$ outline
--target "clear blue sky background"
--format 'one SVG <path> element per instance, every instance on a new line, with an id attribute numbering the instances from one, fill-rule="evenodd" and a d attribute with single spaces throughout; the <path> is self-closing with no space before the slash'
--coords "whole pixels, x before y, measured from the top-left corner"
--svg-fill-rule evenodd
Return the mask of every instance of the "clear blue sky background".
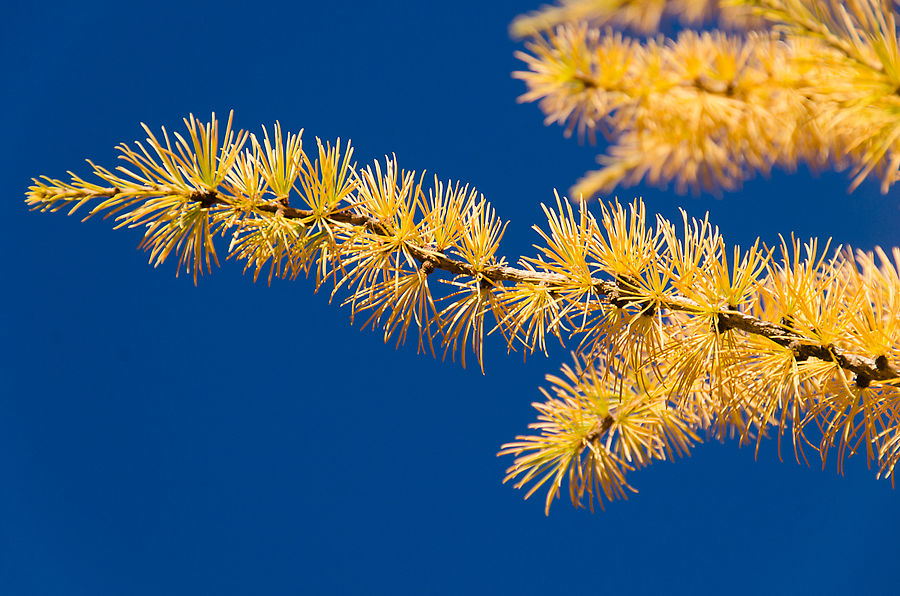
<path id="1" fill-rule="evenodd" d="M 689 458 L 653 466 L 630 477 L 640 493 L 593 515 L 560 500 L 546 519 L 541 502 L 500 483 L 509 460 L 494 457 L 499 445 L 525 430 L 544 377 L 568 357 L 562 348 L 524 363 L 493 337 L 486 347 L 486 374 L 382 344 L 379 334 L 350 327 L 347 313 L 303 281 L 253 284 L 231 261 L 194 285 L 170 264 L 154 271 L 137 247 L 139 230 L 112 231 L 110 223 L 27 212 L 21 199 L 31 176 L 88 172 L 84 158 L 114 166 L 114 145 L 143 138 L 138 122 L 176 129 L 184 115 L 235 112 L 237 126 L 254 129 L 279 119 L 290 131 L 305 127 L 305 138 L 352 138 L 362 163 L 395 152 L 403 166 L 475 184 L 510 222 L 503 251 L 510 258 L 530 253 L 540 204 L 592 166 L 595 151 L 543 125 L 537 106 L 515 103 L 524 86 L 509 75 L 518 66 L 506 28 L 514 15 L 537 7 L 539 0 L 240 3 L 201 2 L 39 3 L 11 0 L 0 23 L 3 229 L 0 240 L 6 271 L 0 303 L 0 595 L 607 593 L 750 593 L 896 594 L 900 495 L 855 457 L 840 478 L 833 467 L 807 469 L 765 444 L 758 459 L 732 442 L 704 444 Z M 845 175 L 801 173 L 752 182 L 721 199 L 646 188 L 622 189 L 620 197 L 644 196 L 651 211 L 674 217 L 679 205 L 698 217 L 708 210 L 731 242 L 746 245 L 759 234 L 770 244 L 791 231 L 864 248 L 898 245 L 898 191 L 883 197 L 874 182 L 848 196 Z"/>

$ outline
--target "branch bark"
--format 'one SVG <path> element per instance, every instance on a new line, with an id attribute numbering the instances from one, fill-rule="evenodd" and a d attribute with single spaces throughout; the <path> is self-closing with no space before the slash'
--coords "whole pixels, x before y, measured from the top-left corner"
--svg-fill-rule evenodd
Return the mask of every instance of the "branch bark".
<path id="1" fill-rule="evenodd" d="M 745 313 L 733 311 L 718 312 L 717 329 L 722 332 L 730 328 L 766 338 L 779 345 L 792 349 L 798 361 L 814 358 L 836 363 L 842 368 L 855 374 L 857 386 L 864 387 L 871 381 L 890 381 L 900 377 L 900 371 L 882 355 L 870 358 L 851 353 L 834 346 L 826 346 L 810 343 L 809 339 L 791 332 L 776 324 Z M 506 266 L 495 266 L 479 271 L 468 264 L 422 246 L 407 245 L 406 250 L 421 263 L 430 263 L 428 269 L 440 269 L 456 275 L 485 278 L 496 283 L 505 282 L 554 285 L 566 283 L 569 279 L 559 274 L 533 271 Z M 347 211 L 341 211 L 326 216 L 329 221 L 365 228 L 378 235 L 388 235 L 382 223 L 373 218 Z M 708 315 L 707 310 L 688 298 L 673 293 L 657 306 L 662 309 Z M 259 211 L 281 215 L 290 219 L 308 219 L 316 216 L 313 211 L 273 203 L 256 206 Z M 621 300 L 622 289 L 616 282 L 592 278 L 593 290 L 613 302 Z M 231 205 L 222 195 L 214 191 L 191 196 L 205 208 L 215 205 Z M 119 191 L 115 187 L 92 193 L 96 197 L 112 197 Z"/>

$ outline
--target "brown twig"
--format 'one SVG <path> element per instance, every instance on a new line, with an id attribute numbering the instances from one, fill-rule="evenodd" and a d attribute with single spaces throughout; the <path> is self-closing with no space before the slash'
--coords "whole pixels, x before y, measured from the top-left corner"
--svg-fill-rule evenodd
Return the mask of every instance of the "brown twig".
<path id="1" fill-rule="evenodd" d="M 719 332 L 734 329 L 766 338 L 779 345 L 792 349 L 798 361 L 814 358 L 837 363 L 840 367 L 856 374 L 858 382 L 895 380 L 900 376 L 900 372 L 882 355 L 870 358 L 849 353 L 837 347 L 812 344 L 809 340 L 778 325 L 744 313 L 728 310 L 717 314 L 716 327 Z M 427 263 L 428 270 L 440 269 L 455 275 L 474 277 L 480 276 L 496 283 L 504 282 L 556 285 L 567 283 L 568 279 L 560 274 L 522 269 L 502 265 L 494 266 L 478 271 L 469 264 L 423 246 L 407 245 L 405 250 L 422 264 Z M 386 228 L 376 219 L 348 211 L 338 211 L 327 216 L 328 221 L 366 228 L 375 234 L 388 235 Z M 290 219 L 309 219 L 316 216 L 312 211 L 274 203 L 255 206 L 258 211 L 281 215 Z M 696 302 L 674 293 L 657 306 L 672 311 L 692 313 L 707 313 Z M 621 288 L 616 282 L 592 278 L 593 291 L 615 303 L 622 303 Z M 222 195 L 214 191 L 191 196 L 205 208 L 215 205 L 231 205 Z M 91 193 L 94 197 L 111 197 L 118 193 L 117 187 Z"/>

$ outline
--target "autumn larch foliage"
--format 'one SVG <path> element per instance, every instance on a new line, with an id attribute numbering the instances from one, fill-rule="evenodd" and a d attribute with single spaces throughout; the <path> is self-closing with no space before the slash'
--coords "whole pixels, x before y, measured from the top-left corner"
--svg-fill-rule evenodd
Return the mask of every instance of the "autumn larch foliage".
<path id="1" fill-rule="evenodd" d="M 647 214 L 642 201 L 586 203 L 595 194 L 641 181 L 697 190 L 730 189 L 752 174 L 803 162 L 814 167 L 851 168 L 853 186 L 875 173 L 888 191 L 900 169 L 900 58 L 893 5 L 878 1 L 764 0 L 756 1 L 566 0 L 513 22 L 513 35 L 528 36 L 518 76 L 528 88 L 520 100 L 538 102 L 548 120 L 591 138 L 599 131 L 611 141 L 598 169 L 577 182 L 566 201 L 558 196 L 543 208 L 548 222 L 534 228 L 541 240 L 536 253 L 509 265 L 498 250 L 506 225 L 482 195 L 467 186 L 402 170 L 393 158 L 358 167 L 350 143 L 316 141 L 311 152 L 304 149 L 300 134 L 285 134 L 278 124 L 257 134 L 234 129 L 232 120 L 185 118 L 186 134 L 155 134 L 145 125 L 146 142 L 118 146 L 123 164 L 112 170 L 91 163 L 95 180 L 40 178 L 28 189 L 26 203 L 36 210 L 73 212 L 92 202 L 88 215 L 113 215 L 119 227 L 140 227 L 155 266 L 173 257 L 194 279 L 219 261 L 216 236 L 228 239 L 226 253 L 258 278 L 313 276 L 316 288 L 328 284 L 365 326 L 382 329 L 385 341 L 404 342 L 412 326 L 420 350 L 482 364 L 485 332 L 503 333 L 511 348 L 545 352 L 548 335 L 570 346 L 573 360 L 548 380 L 533 432 L 503 446 L 500 454 L 516 456 L 506 476 L 531 494 L 545 488 L 547 510 L 565 484 L 574 505 L 599 505 L 633 491 L 625 476 L 655 461 L 683 454 L 707 437 L 737 436 L 742 444 L 789 436 L 798 459 L 816 452 L 823 463 L 834 450 L 839 464 L 858 451 L 892 482 L 900 455 L 900 250 L 831 251 L 827 241 L 785 239 L 777 246 L 731 247 L 707 218 L 672 221 Z M 675 39 L 630 37 L 611 28 L 615 24 L 637 35 L 655 32 L 669 14 L 695 26 L 716 19 L 728 32 L 683 30 Z"/>

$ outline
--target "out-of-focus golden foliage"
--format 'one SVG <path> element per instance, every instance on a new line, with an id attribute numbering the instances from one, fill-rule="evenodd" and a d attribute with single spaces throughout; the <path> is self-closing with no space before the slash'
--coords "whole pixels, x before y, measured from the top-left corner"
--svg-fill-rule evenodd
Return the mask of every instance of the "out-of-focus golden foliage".
<path id="1" fill-rule="evenodd" d="M 314 274 L 316 289 L 327 283 L 346 295 L 351 314 L 401 344 L 414 328 L 420 350 L 474 356 L 483 370 L 484 335 L 495 329 L 505 336 L 510 350 L 544 351 L 548 335 L 576 347 L 574 364 L 553 377 L 533 433 L 504 446 L 501 453 L 517 456 L 506 477 L 533 491 L 547 487 L 547 507 L 567 482 L 571 499 L 578 504 L 625 496 L 631 489 L 625 475 L 654 461 L 682 454 L 704 437 L 733 435 L 748 443 L 789 433 L 800 458 L 809 447 L 819 452 L 823 461 L 835 450 L 839 462 L 860 450 L 878 467 L 878 475 L 893 477 L 900 454 L 900 321 L 900 250 L 830 253 L 815 242 L 786 241 L 773 249 L 756 243 L 746 249 L 728 246 L 712 223 L 684 218 L 678 225 L 647 214 L 642 201 L 602 203 L 594 216 L 583 201 L 575 205 L 562 199 L 544 208 L 547 224 L 537 227 L 536 254 L 508 267 L 499 246 L 506 226 L 483 196 L 468 187 L 402 170 L 394 158 L 357 168 L 349 144 L 316 141 L 313 153 L 305 151 L 300 134 L 283 133 L 279 124 L 259 135 L 233 129 L 230 117 L 223 134 L 215 117 L 209 122 L 186 118 L 187 135 L 147 132 L 147 142 L 118 147 L 123 164 L 113 171 L 92 164 L 97 180 L 40 178 L 28 190 L 26 202 L 39 211 L 78 210 L 93 201 L 88 215 L 115 215 L 118 226 L 144 228 L 144 244 L 155 266 L 171 258 L 196 278 L 217 259 L 216 236 L 227 237 L 227 257 L 241 262 L 255 277 L 268 268 L 268 279 Z"/>
<path id="2" fill-rule="evenodd" d="M 517 17 L 510 26 L 510 33 L 515 37 L 520 38 L 542 33 L 560 25 L 583 21 L 595 26 L 609 25 L 628 28 L 644 33 L 656 32 L 665 16 L 675 17 L 682 25 L 699 25 L 715 20 L 734 27 L 758 23 L 744 5 L 746 3 L 727 0 L 560 0 L 556 6 L 544 6 L 539 10 Z"/>
<path id="3" fill-rule="evenodd" d="M 678 191 L 732 189 L 754 173 L 767 173 L 774 166 L 791 169 L 801 162 L 813 168 L 851 168 L 853 189 L 872 173 L 881 177 L 883 193 L 900 177 L 900 56 L 894 7 L 886 0 L 709 0 L 565 0 L 560 4 L 516 21 L 514 32 L 533 35 L 519 54 L 527 69 L 514 74 L 528 86 L 520 101 L 538 101 L 548 123 L 556 122 L 592 141 L 598 131 L 611 140 L 606 153 L 598 158 L 601 169 L 587 174 L 571 189 L 571 195 L 588 197 L 643 180 L 660 185 L 673 181 Z M 683 30 L 673 40 L 659 36 L 643 40 L 598 27 L 597 23 L 627 24 L 649 33 L 656 30 L 664 13 L 679 15 L 686 24 L 716 17 L 739 23 L 738 14 L 754 17 L 754 27 L 729 33 Z"/>

